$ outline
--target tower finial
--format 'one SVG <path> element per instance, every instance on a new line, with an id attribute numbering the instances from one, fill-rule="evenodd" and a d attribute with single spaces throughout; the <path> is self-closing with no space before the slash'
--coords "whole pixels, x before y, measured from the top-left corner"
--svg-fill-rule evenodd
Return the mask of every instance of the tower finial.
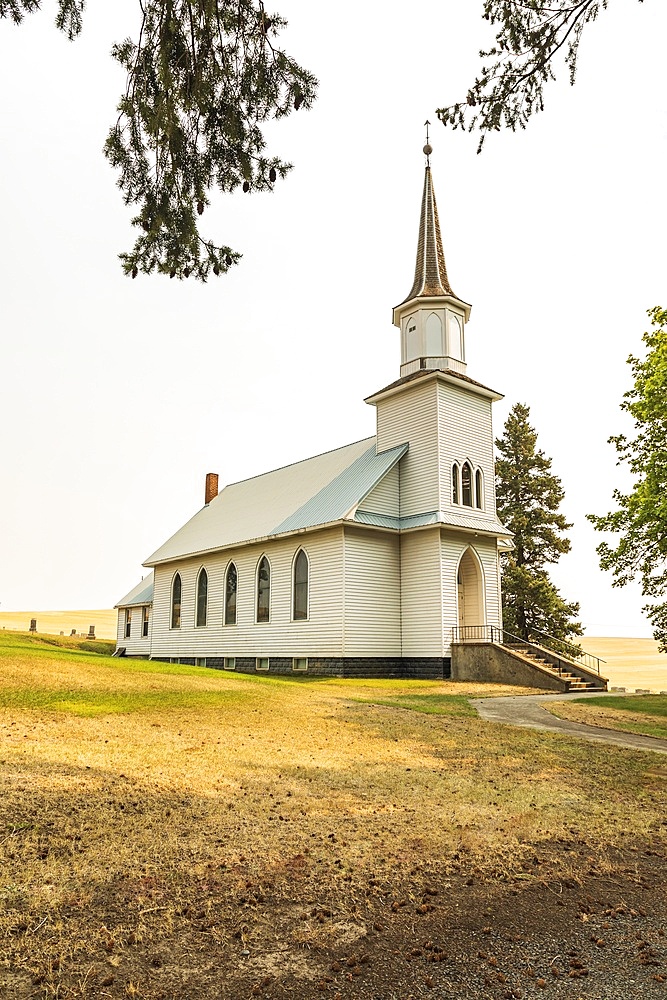
<path id="1" fill-rule="evenodd" d="M 430 155 L 433 151 L 429 141 L 429 129 L 430 121 L 426 119 L 425 123 L 426 129 L 426 143 L 423 148 L 423 151 L 426 156 L 427 160 L 427 167 L 430 167 Z"/>

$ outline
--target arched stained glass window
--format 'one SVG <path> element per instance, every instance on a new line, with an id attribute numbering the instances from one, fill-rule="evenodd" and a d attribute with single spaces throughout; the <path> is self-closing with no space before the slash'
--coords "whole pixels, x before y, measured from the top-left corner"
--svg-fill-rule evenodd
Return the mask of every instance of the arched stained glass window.
<path id="1" fill-rule="evenodd" d="M 300 549 L 294 561 L 293 600 L 293 620 L 305 620 L 308 616 L 308 598 L 309 568 L 308 559 L 303 549 Z"/>
<path id="2" fill-rule="evenodd" d="M 459 478 L 460 474 L 458 465 L 455 462 L 452 467 L 452 502 L 456 504 L 460 503 L 460 489 Z"/>
<path id="3" fill-rule="evenodd" d="M 257 622 L 268 622 L 270 610 L 270 565 L 266 556 L 263 556 L 258 566 L 257 577 Z"/>
<path id="4" fill-rule="evenodd" d="M 173 579 L 172 584 L 171 617 L 171 628 L 180 628 L 181 624 L 181 602 L 182 584 L 180 574 L 177 572 Z"/>
<path id="5" fill-rule="evenodd" d="M 465 462 L 462 467 L 461 473 L 462 487 L 462 504 L 471 507 L 473 506 L 472 493 L 472 470 L 469 463 Z"/>
<path id="6" fill-rule="evenodd" d="M 475 473 L 476 497 L 476 508 L 483 509 L 483 479 L 481 470 L 479 469 Z"/>
<path id="7" fill-rule="evenodd" d="M 237 569 L 233 561 L 227 569 L 225 585 L 225 598 L 224 625 L 235 625 L 237 620 Z"/>
<path id="8" fill-rule="evenodd" d="M 205 626 L 207 619 L 207 590 L 208 580 L 206 571 L 203 567 L 199 574 L 197 582 L 196 617 L 196 627 Z"/>

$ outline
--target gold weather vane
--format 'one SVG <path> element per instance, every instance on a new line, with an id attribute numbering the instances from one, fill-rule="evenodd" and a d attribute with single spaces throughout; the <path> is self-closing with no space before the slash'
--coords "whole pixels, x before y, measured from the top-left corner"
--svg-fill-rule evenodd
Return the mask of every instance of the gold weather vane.
<path id="1" fill-rule="evenodd" d="M 430 167 L 430 154 L 433 152 L 432 147 L 429 142 L 429 129 L 430 121 L 426 119 L 425 123 L 426 129 L 426 143 L 423 148 L 423 151 L 426 156 L 427 160 L 427 167 Z"/>

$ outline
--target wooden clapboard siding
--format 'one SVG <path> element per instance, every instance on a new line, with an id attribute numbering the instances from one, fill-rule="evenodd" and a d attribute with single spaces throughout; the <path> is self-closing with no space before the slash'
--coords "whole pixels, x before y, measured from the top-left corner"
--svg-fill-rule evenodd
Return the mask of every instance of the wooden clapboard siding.
<path id="1" fill-rule="evenodd" d="M 399 480 L 399 465 L 396 465 L 387 473 L 381 481 L 358 506 L 358 510 L 398 517 L 400 513 Z"/>
<path id="2" fill-rule="evenodd" d="M 440 531 L 439 526 L 402 535 L 400 548 L 401 572 L 402 656 L 407 657 L 425 656 L 434 657 L 443 656 L 443 574 L 440 550 Z"/>
<path id="3" fill-rule="evenodd" d="M 451 648 L 452 628 L 458 626 L 458 610 L 457 575 L 459 562 L 469 542 L 469 536 L 456 535 L 443 530 L 441 534 L 441 566 L 443 585 L 443 608 L 442 629 L 443 647 L 446 655 L 450 655 Z"/>
<path id="4" fill-rule="evenodd" d="M 183 559 L 170 564 L 156 567 L 151 652 L 153 656 L 191 657 L 220 656 L 340 656 L 342 645 L 343 571 L 343 539 L 341 527 L 228 550 L 202 558 Z M 304 621 L 292 621 L 292 570 L 294 555 L 303 546 L 309 559 L 309 618 Z M 269 558 L 271 573 L 270 622 L 256 623 L 256 570 L 263 553 Z M 236 564 L 238 576 L 237 607 L 237 625 L 223 625 L 224 580 L 227 567 L 232 560 Z M 195 627 L 195 595 L 197 574 L 203 565 L 208 573 L 207 626 Z M 177 569 L 182 579 L 181 628 L 170 629 L 171 583 Z"/>
<path id="5" fill-rule="evenodd" d="M 401 656 L 401 624 L 399 539 L 397 534 L 345 528 L 345 563 L 344 652 L 345 656 Z"/>
<path id="6" fill-rule="evenodd" d="M 496 538 L 475 539 L 475 550 L 482 564 L 484 572 L 486 625 L 500 626 L 502 622 L 498 562 L 498 554 Z"/>
<path id="7" fill-rule="evenodd" d="M 150 629 L 149 624 L 149 636 L 144 637 L 142 633 L 143 627 L 143 606 L 132 606 L 131 634 L 129 638 L 125 638 L 125 624 L 126 608 L 119 608 L 117 623 L 117 647 L 124 647 L 128 656 L 149 656 L 151 648 Z"/>
<path id="8" fill-rule="evenodd" d="M 448 383 L 438 383 L 438 434 L 440 453 L 440 510 L 452 506 L 451 470 L 455 460 L 461 464 L 467 459 L 483 471 L 484 499 L 484 515 L 495 515 L 495 496 L 492 417 L 490 400 Z M 483 513 L 473 508 L 465 508 L 466 513 Z"/>
<path id="9" fill-rule="evenodd" d="M 438 407 L 437 384 L 435 378 L 423 385 L 410 386 L 398 394 L 379 400 L 377 404 L 377 448 L 380 452 L 404 443 L 409 442 L 409 450 L 400 462 L 400 516 L 404 517 L 437 510 L 439 506 L 439 490 Z"/>
<path id="10" fill-rule="evenodd" d="M 483 603 L 477 610 L 479 620 L 470 622 L 475 610 L 468 605 L 468 623 L 501 626 L 500 594 L 498 566 L 497 543 L 495 538 L 476 537 L 472 542 L 470 535 L 442 530 L 441 545 L 442 576 L 443 582 L 443 642 L 448 656 L 451 643 L 451 629 L 459 625 L 458 612 L 457 576 L 460 562 L 466 550 L 470 547 L 476 554 L 482 575 Z"/>

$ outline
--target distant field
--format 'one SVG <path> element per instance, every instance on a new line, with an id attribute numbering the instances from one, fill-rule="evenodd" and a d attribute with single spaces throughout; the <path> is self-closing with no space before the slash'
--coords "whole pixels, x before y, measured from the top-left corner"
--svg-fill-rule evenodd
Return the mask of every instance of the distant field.
<path id="1" fill-rule="evenodd" d="M 633 690 L 638 688 L 656 691 L 667 690 L 667 655 L 658 652 L 658 646 L 656 640 L 645 638 L 620 638 L 590 637 L 586 636 L 581 641 L 582 647 L 588 652 L 600 657 L 606 661 L 601 667 L 602 674 L 610 679 L 610 686 L 621 686 Z"/>
<path id="2" fill-rule="evenodd" d="M 96 637 L 112 639 L 116 636 L 117 611 L 112 609 L 94 610 L 46 611 L 35 610 L 11 612 L 0 612 L 0 629 L 28 631 L 32 617 L 37 619 L 37 631 L 41 633 L 70 635 L 72 630 L 76 629 L 77 634 L 82 633 L 87 634 L 90 626 L 94 624 Z"/>

